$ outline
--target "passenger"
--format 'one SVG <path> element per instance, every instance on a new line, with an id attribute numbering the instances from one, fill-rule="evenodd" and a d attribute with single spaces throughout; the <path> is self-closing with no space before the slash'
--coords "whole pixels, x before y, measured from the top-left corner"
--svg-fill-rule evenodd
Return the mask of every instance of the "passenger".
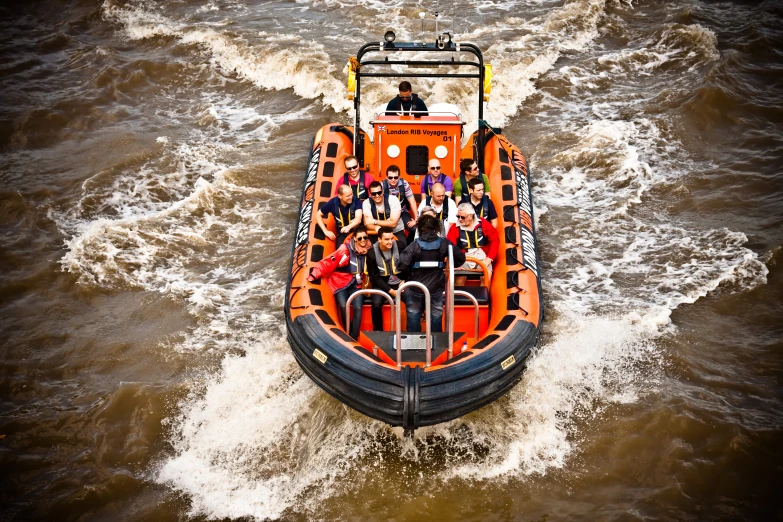
<path id="1" fill-rule="evenodd" d="M 430 206 L 424 205 L 420 207 L 419 212 L 419 217 L 426 215 L 437 218 L 437 214 L 433 208 Z"/>
<path id="2" fill-rule="evenodd" d="M 490 222 L 483 218 L 477 218 L 473 206 L 469 203 L 463 203 L 458 206 L 457 217 L 459 221 L 459 226 L 450 228 L 447 238 L 452 242 L 456 244 L 460 251 L 479 260 L 487 269 L 490 279 L 493 271 L 492 264 L 498 253 L 500 240 L 497 231 Z M 474 262 L 468 262 L 463 265 L 455 260 L 455 267 L 466 269 L 475 269 L 478 265 Z M 454 285 L 461 286 L 465 284 L 466 276 L 456 276 Z M 490 281 L 485 281 L 485 286 L 489 286 Z"/>
<path id="3" fill-rule="evenodd" d="M 320 261 L 311 271 L 306 280 L 312 282 L 326 275 L 328 288 L 334 295 L 342 316 L 341 325 L 344 325 L 347 312 L 346 305 L 349 297 L 362 288 L 367 272 L 366 255 L 371 246 L 367 232 L 364 226 L 360 224 L 355 227 L 354 235 L 350 240 L 343 244 L 330 256 Z M 350 325 L 349 335 L 354 339 L 358 339 L 360 326 L 363 301 L 363 294 L 355 298 L 352 303 L 353 315 Z"/>
<path id="4" fill-rule="evenodd" d="M 396 196 L 401 205 L 402 212 L 401 217 L 405 230 L 409 233 L 415 231 L 416 222 L 417 218 L 416 203 L 412 190 L 408 182 L 400 177 L 400 169 L 395 165 L 390 165 L 386 171 L 386 179 L 382 184 L 385 196 Z"/>
<path id="5" fill-rule="evenodd" d="M 429 162 L 428 172 L 421 184 L 421 194 L 428 196 L 430 195 L 432 186 L 436 183 L 440 183 L 444 185 L 447 197 L 451 197 L 453 189 L 453 182 L 450 177 L 447 176 L 441 172 L 441 166 L 438 159 L 431 159 Z"/>
<path id="6" fill-rule="evenodd" d="M 388 104 L 386 110 L 386 115 L 402 115 L 414 113 L 415 117 L 428 116 L 428 110 L 426 105 L 417 94 L 412 93 L 412 87 L 409 81 L 402 81 L 399 85 L 399 95 L 392 99 Z"/>
<path id="7" fill-rule="evenodd" d="M 419 215 L 424 207 L 431 207 L 440 221 L 441 229 L 441 236 L 445 238 L 449 228 L 457 223 L 457 209 L 456 205 L 452 199 L 446 197 L 446 193 L 444 185 L 440 183 L 435 183 L 432 188 L 432 195 L 422 198 L 419 208 Z"/>
<path id="8" fill-rule="evenodd" d="M 407 242 L 403 223 L 401 219 L 401 206 L 399 200 L 395 197 L 390 197 L 383 192 L 382 184 L 377 181 L 373 181 L 370 185 L 369 192 L 371 199 L 363 202 L 362 207 L 365 227 L 372 233 L 377 233 L 381 227 L 387 227 L 391 228 L 399 243 L 402 250 L 407 246 Z"/>
<path id="9" fill-rule="evenodd" d="M 471 179 L 478 177 L 479 173 L 479 169 L 476 161 L 469 158 L 460 160 L 460 176 L 454 183 L 454 198 L 457 203 L 463 202 L 469 194 L 468 183 Z M 482 173 L 480 177 L 484 182 L 485 194 L 490 196 L 490 187 L 488 177 Z"/>
<path id="10" fill-rule="evenodd" d="M 362 211 L 361 202 L 355 198 L 351 189 L 348 185 L 343 184 L 338 186 L 337 193 L 338 195 L 332 198 L 317 211 L 315 215 L 316 222 L 326 237 L 331 240 L 335 240 L 338 247 L 344 243 L 347 236 L 362 222 Z M 334 215 L 337 231 L 337 236 L 326 227 L 324 219 L 329 214 Z"/>
<path id="11" fill-rule="evenodd" d="M 494 204 L 484 192 L 484 183 L 480 178 L 476 177 L 469 181 L 468 185 L 470 192 L 470 197 L 463 201 L 471 204 L 474 208 L 475 213 L 478 217 L 486 219 L 497 229 L 498 217 Z"/>
<path id="12" fill-rule="evenodd" d="M 354 155 L 349 155 L 344 160 L 346 171 L 343 176 L 342 183 L 350 186 L 356 197 L 363 202 L 368 198 L 367 190 L 374 179 L 372 175 L 360 169 L 358 160 Z M 335 195 L 337 194 L 337 190 L 335 190 Z"/>
<path id="13" fill-rule="evenodd" d="M 440 226 L 437 219 L 430 216 L 420 216 L 418 225 L 420 237 L 414 240 L 400 255 L 398 269 L 406 273 L 405 280 L 421 282 L 429 291 L 431 303 L 430 309 L 431 325 L 431 332 L 442 332 L 443 300 L 446 281 L 444 273 L 445 262 L 448 258 L 448 246 L 453 244 L 447 239 L 440 237 L 438 233 Z M 421 318 L 424 311 L 425 299 L 423 292 L 415 287 L 406 289 L 405 295 L 407 322 L 407 332 L 421 332 Z M 460 266 L 465 263 L 465 255 L 457 248 L 453 248 L 454 264 Z"/>
<path id="14" fill-rule="evenodd" d="M 398 276 L 400 272 L 398 266 L 400 250 L 392 230 L 387 227 L 381 227 L 378 233 L 378 240 L 368 252 L 367 261 L 368 272 L 373 288 L 383 291 L 396 298 L 396 291 L 402 281 Z M 373 330 L 380 331 L 384 329 L 383 324 L 382 307 L 387 301 L 385 297 L 373 294 L 371 298 L 372 302 L 372 314 Z"/>

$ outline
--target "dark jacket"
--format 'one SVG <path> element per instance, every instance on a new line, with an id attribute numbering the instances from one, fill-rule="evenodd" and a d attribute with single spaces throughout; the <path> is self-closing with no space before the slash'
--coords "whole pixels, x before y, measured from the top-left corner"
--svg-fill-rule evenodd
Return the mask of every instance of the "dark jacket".
<path id="1" fill-rule="evenodd" d="M 366 265 L 373 289 L 377 289 L 389 293 L 389 290 L 393 288 L 388 283 L 390 277 L 389 275 L 383 276 L 378 266 L 384 262 L 379 260 L 376 257 L 375 247 L 369 249 L 366 260 Z"/>
<path id="2" fill-rule="evenodd" d="M 443 267 L 419 268 L 414 268 L 415 263 L 425 261 L 437 261 L 443 263 L 448 260 L 448 245 L 452 246 L 454 266 L 458 267 L 465 263 L 465 255 L 448 240 L 440 237 L 436 233 L 428 232 L 414 241 L 399 255 L 399 269 L 403 271 L 403 278 L 407 281 L 416 281 L 425 285 L 431 293 L 445 289 L 446 279 Z"/>
<path id="3" fill-rule="evenodd" d="M 411 100 L 402 100 L 398 95 L 389 102 L 386 109 L 386 115 L 395 115 L 401 112 L 418 111 L 424 111 L 424 114 L 419 113 L 415 116 L 429 115 L 427 113 L 428 109 L 424 101 L 419 98 L 417 94 L 412 94 Z"/>

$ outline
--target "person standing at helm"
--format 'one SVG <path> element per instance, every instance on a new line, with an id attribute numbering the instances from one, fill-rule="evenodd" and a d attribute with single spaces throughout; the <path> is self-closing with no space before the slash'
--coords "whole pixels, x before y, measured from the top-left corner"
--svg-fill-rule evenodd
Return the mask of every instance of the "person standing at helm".
<path id="1" fill-rule="evenodd" d="M 392 99 L 388 104 L 386 110 L 386 115 L 404 115 L 413 113 L 415 117 L 424 116 L 428 115 L 428 110 L 426 105 L 417 94 L 413 93 L 411 84 L 407 81 L 402 81 L 399 85 L 399 95 Z"/>
<path id="2" fill-rule="evenodd" d="M 428 164 L 428 172 L 421 184 L 421 192 L 422 196 L 427 196 L 431 195 L 432 186 L 436 183 L 440 183 L 444 185 L 446 196 L 450 198 L 453 191 L 453 182 L 450 177 L 442 173 L 441 165 L 439 160 L 433 157 Z"/>
<path id="3" fill-rule="evenodd" d="M 368 199 L 368 192 L 369 186 L 374 180 L 373 176 L 361 169 L 357 157 L 349 154 L 344 160 L 344 164 L 346 171 L 343 176 L 341 183 L 349 186 L 353 191 L 355 198 L 362 202 Z M 339 184 L 334 193 L 338 195 Z"/>
<path id="4" fill-rule="evenodd" d="M 454 182 L 454 198 L 457 203 L 463 202 L 469 194 L 468 183 L 471 179 L 478 177 L 484 181 L 484 192 L 488 197 L 490 194 L 489 178 L 483 172 L 479 177 L 479 170 L 477 162 L 472 159 L 468 158 L 460 160 L 460 176 Z"/>

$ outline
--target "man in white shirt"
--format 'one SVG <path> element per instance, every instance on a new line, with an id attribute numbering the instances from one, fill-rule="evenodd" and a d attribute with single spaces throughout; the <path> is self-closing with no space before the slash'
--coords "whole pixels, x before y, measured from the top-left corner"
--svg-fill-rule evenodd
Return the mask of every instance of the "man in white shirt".
<path id="1" fill-rule="evenodd" d="M 440 220 L 441 224 L 441 236 L 446 238 L 449 228 L 457 223 L 457 209 L 453 200 L 446 197 L 446 190 L 444 185 L 440 183 L 432 184 L 431 195 L 423 197 L 420 203 L 418 211 L 420 213 L 423 207 L 432 207 L 436 214 L 436 218 Z"/>
<path id="2" fill-rule="evenodd" d="M 362 203 L 362 214 L 364 218 L 364 222 L 374 241 L 377 240 L 377 232 L 382 227 L 386 227 L 391 229 L 397 239 L 398 249 L 403 250 L 407 245 L 404 222 L 401 219 L 401 206 L 397 197 L 386 195 L 384 193 L 382 184 L 377 181 L 373 181 L 369 187 L 369 192 L 370 198 Z"/>

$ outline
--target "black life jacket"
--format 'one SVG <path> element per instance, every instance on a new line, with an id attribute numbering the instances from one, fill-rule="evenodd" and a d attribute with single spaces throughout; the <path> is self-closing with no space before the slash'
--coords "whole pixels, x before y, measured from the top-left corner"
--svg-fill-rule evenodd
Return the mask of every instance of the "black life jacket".
<path id="1" fill-rule="evenodd" d="M 365 171 L 360 170 L 359 177 L 359 182 L 355 187 L 349 183 L 349 177 L 348 172 L 344 173 L 343 180 L 343 184 L 347 185 L 351 188 L 354 193 L 354 197 L 356 197 L 361 201 L 367 200 L 368 196 L 365 185 Z"/>
<path id="2" fill-rule="evenodd" d="M 472 231 L 467 231 L 459 227 L 459 236 L 457 246 L 464 251 L 470 248 L 475 248 L 488 245 L 488 241 L 482 230 L 481 222 L 479 221 L 478 226 Z"/>
<path id="3" fill-rule="evenodd" d="M 384 203 L 383 220 L 389 219 L 391 214 L 389 203 L 388 195 L 384 195 Z M 370 201 L 370 208 L 374 219 L 378 221 L 378 212 L 377 207 L 374 201 Z"/>
<path id="4" fill-rule="evenodd" d="M 416 110 L 415 107 L 417 106 L 418 96 L 416 93 L 411 93 L 410 108 L 406 110 L 403 107 L 403 102 L 399 95 L 395 97 L 392 101 L 393 105 L 392 106 L 391 111 L 397 112 L 398 115 L 405 115 L 406 113 L 410 114 L 412 111 Z"/>
<path id="5" fill-rule="evenodd" d="M 398 246 L 396 241 L 393 242 L 392 253 L 392 257 L 389 264 L 380 249 L 380 242 L 378 241 L 373 246 L 376 262 L 381 276 L 385 277 L 398 274 L 401 272 L 397 269 L 399 254 Z"/>
<path id="6" fill-rule="evenodd" d="M 338 212 L 336 217 L 338 224 L 338 230 L 350 224 L 350 222 L 354 219 L 357 210 L 354 207 L 353 201 L 349 206 L 350 207 L 344 208 L 338 201 L 337 206 L 337 210 Z"/>
<path id="7" fill-rule="evenodd" d="M 366 259 L 366 255 L 358 255 L 355 249 L 355 239 L 351 238 L 349 242 L 348 249 L 350 255 L 350 259 L 348 264 L 342 267 L 338 267 L 334 272 L 340 272 L 356 274 L 367 274 Z"/>
<path id="8" fill-rule="evenodd" d="M 443 204 L 440 212 L 435 215 L 440 220 L 444 222 L 448 220 L 449 216 L 449 209 L 448 198 L 444 198 Z M 431 195 L 425 198 L 425 205 L 430 207 L 434 209 L 431 203 L 432 199 Z M 445 210 L 445 215 L 443 214 Z"/>
<path id="9" fill-rule="evenodd" d="M 400 177 L 398 184 L 397 191 L 398 189 L 397 197 L 400 203 L 402 210 L 409 210 L 409 203 L 405 195 L 405 181 Z M 391 188 L 389 184 L 388 179 L 382 180 L 382 185 L 385 197 L 389 197 Z"/>
<path id="10" fill-rule="evenodd" d="M 489 199 L 486 194 L 482 196 L 482 199 L 478 206 L 472 204 L 472 200 L 470 200 L 470 196 L 467 196 L 467 200 L 463 198 L 463 202 L 470 202 L 474 207 L 476 214 L 477 218 L 482 217 L 488 220 L 489 212 Z"/>
<path id="11" fill-rule="evenodd" d="M 439 237 L 435 240 L 430 242 L 424 241 L 418 237 L 415 241 L 419 244 L 420 250 L 420 255 L 418 260 L 412 266 L 413 269 L 426 268 L 445 268 L 446 264 L 442 260 L 442 256 L 440 252 L 440 246 L 443 239 Z"/>
<path id="12" fill-rule="evenodd" d="M 438 177 L 437 181 L 433 182 L 431 181 L 431 177 L 428 173 L 425 177 L 424 183 L 423 185 L 422 194 L 429 196 L 431 192 L 431 188 L 434 183 L 443 183 L 445 179 L 445 175 L 441 172 Z"/>

